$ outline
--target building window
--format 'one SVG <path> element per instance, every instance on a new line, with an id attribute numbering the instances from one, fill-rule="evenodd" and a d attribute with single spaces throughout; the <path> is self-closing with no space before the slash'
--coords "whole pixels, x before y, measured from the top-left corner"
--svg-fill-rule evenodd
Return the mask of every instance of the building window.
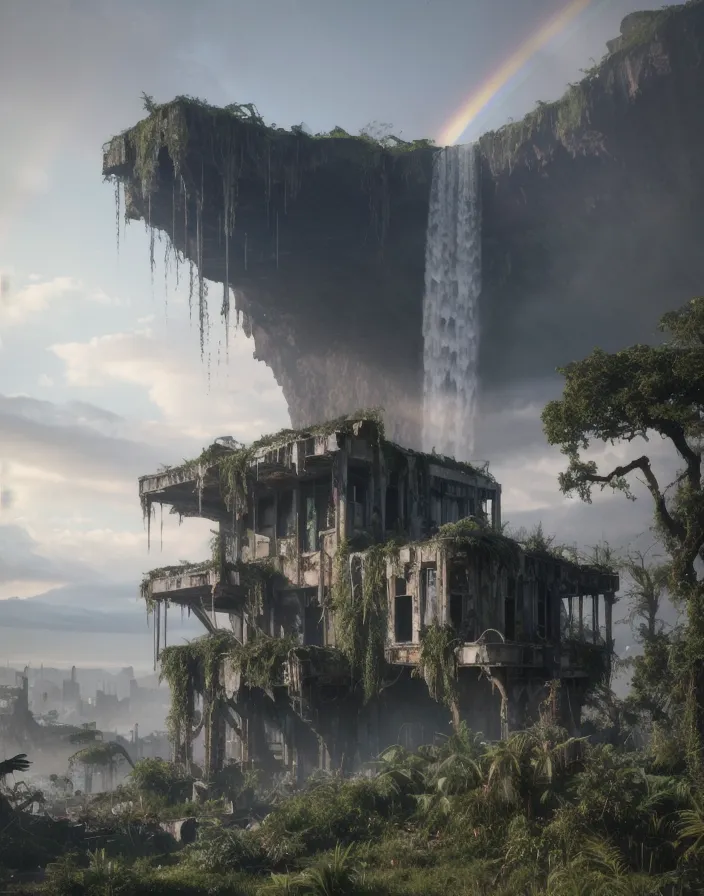
<path id="1" fill-rule="evenodd" d="M 348 529 L 348 534 L 365 529 L 367 525 L 366 504 L 367 495 L 366 488 L 366 483 L 359 478 L 350 476 L 348 480 L 347 495 L 348 506 L 347 507 Z"/>
<path id="2" fill-rule="evenodd" d="M 293 507 L 293 491 L 287 491 L 282 493 L 278 496 L 277 517 L 277 537 L 282 538 L 287 537 L 293 534 L 295 525 Z"/>
<path id="3" fill-rule="evenodd" d="M 448 608 L 450 625 L 454 628 L 460 638 L 464 641 L 472 641 L 477 637 L 474 599 L 470 589 L 469 571 L 465 565 L 455 564 L 450 568 L 449 593 Z"/>
<path id="4" fill-rule="evenodd" d="M 302 592 L 302 601 L 304 605 L 303 634 L 303 644 L 308 645 L 322 647 L 324 646 L 324 617 L 323 610 L 319 604 L 317 598 L 317 589 L 311 589 Z"/>
<path id="5" fill-rule="evenodd" d="M 421 575 L 421 624 L 425 627 L 429 627 L 437 622 L 437 572 L 435 567 L 429 567 L 422 570 Z"/>
<path id="6" fill-rule="evenodd" d="M 257 533 L 273 539 L 274 534 L 275 512 L 275 504 L 273 496 L 268 496 L 259 499 L 257 507 L 257 518 L 256 529 Z"/>
<path id="7" fill-rule="evenodd" d="M 396 643 L 405 643 L 412 642 L 413 638 L 413 627 L 412 596 L 407 593 L 407 582 L 405 578 L 397 577 L 395 580 L 395 593 L 394 616 L 395 635 L 394 639 Z"/>
<path id="8" fill-rule="evenodd" d="M 303 501 L 304 524 L 302 534 L 303 552 L 309 552 L 319 550 L 319 532 L 328 528 L 331 515 L 330 510 L 332 499 L 332 489 L 330 480 L 315 482 L 305 482 L 302 489 Z"/>

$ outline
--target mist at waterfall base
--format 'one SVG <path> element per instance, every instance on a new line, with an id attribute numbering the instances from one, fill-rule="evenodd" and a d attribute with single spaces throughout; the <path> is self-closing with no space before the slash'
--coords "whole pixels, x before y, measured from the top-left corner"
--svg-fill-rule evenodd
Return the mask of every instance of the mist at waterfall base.
<path id="1" fill-rule="evenodd" d="M 431 188 L 426 243 L 425 289 L 423 305 L 424 376 L 423 399 L 423 449 L 454 457 L 459 460 L 470 460 L 474 444 L 474 422 L 477 401 L 478 309 L 481 290 L 481 202 L 478 155 L 475 144 L 447 147 L 435 155 Z"/>

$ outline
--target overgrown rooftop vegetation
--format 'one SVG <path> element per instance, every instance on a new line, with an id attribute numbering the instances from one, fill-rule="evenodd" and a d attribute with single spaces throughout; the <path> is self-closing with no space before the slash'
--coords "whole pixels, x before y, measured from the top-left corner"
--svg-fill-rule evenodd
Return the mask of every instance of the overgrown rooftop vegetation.
<path id="1" fill-rule="evenodd" d="M 295 430 L 286 428 L 276 433 L 260 437 L 248 446 L 240 445 L 233 447 L 216 443 L 204 449 L 198 457 L 187 461 L 178 467 L 166 468 L 161 472 L 176 481 L 193 480 L 201 494 L 205 474 L 216 472 L 220 482 L 222 496 L 228 508 L 244 508 L 253 480 L 252 466 L 261 454 L 313 438 L 326 438 L 337 433 L 357 436 L 364 427 L 373 446 L 378 444 L 387 454 L 396 451 L 412 455 L 470 475 L 479 475 L 494 482 L 487 465 L 479 469 L 470 464 L 437 454 L 425 454 L 407 449 L 387 441 L 385 435 L 382 409 L 374 408 L 354 412 L 334 419 Z M 141 490 L 140 494 L 144 516 L 150 523 L 152 497 L 149 492 Z M 145 475 L 140 482 L 154 477 Z"/>

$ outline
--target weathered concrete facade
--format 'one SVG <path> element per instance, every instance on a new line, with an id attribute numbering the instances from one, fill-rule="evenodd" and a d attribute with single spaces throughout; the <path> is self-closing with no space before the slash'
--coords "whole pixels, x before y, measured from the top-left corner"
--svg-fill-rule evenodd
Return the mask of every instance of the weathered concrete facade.
<path id="1" fill-rule="evenodd" d="M 213 559 L 201 566 L 155 570 L 144 584 L 144 595 L 159 608 L 170 603 L 190 607 L 213 636 L 226 629 L 238 644 L 286 642 L 289 650 L 265 686 L 254 684 L 224 659 L 224 694 L 206 724 L 206 775 L 215 772 L 229 757 L 263 763 L 304 776 L 317 767 L 352 768 L 394 742 L 416 747 L 448 728 L 450 717 L 497 739 L 533 718 L 548 681 L 561 680 L 566 724 L 578 728 L 583 689 L 594 674 L 594 660 L 607 663 L 611 644 L 611 609 L 619 578 L 545 554 L 532 554 L 501 534 L 501 487 L 487 471 L 441 457 L 408 451 L 385 440 L 378 422 L 361 415 L 301 433 L 286 432 L 247 449 L 221 439 L 197 462 L 140 479 L 140 495 L 147 514 L 157 502 L 184 516 L 201 515 L 220 524 Z M 428 631 L 449 633 L 458 692 L 450 708 L 432 699 L 421 674 Z M 352 654 L 367 647 L 349 638 L 349 617 L 365 632 L 364 616 L 371 603 L 382 616 L 373 694 Z M 189 759 L 189 743 L 182 743 L 177 755 Z M 373 594 L 374 568 L 382 585 Z"/>

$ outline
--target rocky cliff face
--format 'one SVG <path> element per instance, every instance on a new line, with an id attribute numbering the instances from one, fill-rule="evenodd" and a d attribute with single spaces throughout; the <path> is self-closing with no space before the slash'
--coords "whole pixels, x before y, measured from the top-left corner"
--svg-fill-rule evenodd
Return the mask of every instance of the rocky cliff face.
<path id="1" fill-rule="evenodd" d="M 389 435 L 409 445 L 417 444 L 419 433 L 418 399 L 422 378 L 422 306 L 427 208 L 434 149 L 423 142 L 384 147 L 368 139 L 351 137 L 338 130 L 320 137 L 267 128 L 251 109 L 218 110 L 186 98 L 158 108 L 135 128 L 112 140 L 105 149 L 104 173 L 124 183 L 127 216 L 146 219 L 152 227 L 166 232 L 177 251 L 207 279 L 232 285 L 236 307 L 255 340 L 256 355 L 271 367 L 286 396 L 293 425 L 298 427 L 362 407 L 386 406 L 390 411 Z M 205 306 L 196 285 L 196 302 Z"/>
<path id="2" fill-rule="evenodd" d="M 541 105 L 524 120 L 480 138 L 484 163 L 484 330 L 482 380 L 489 387 L 520 378 L 542 377 L 559 365 L 587 354 L 596 344 L 613 351 L 626 341 L 651 341 L 659 314 L 701 293 L 704 283 L 704 201 L 704 118 L 700 112 L 704 86 L 704 2 L 698 1 L 656 12 L 635 14 L 624 19 L 621 37 L 610 42 L 610 54 L 556 104 Z"/>
<path id="3" fill-rule="evenodd" d="M 104 173 L 125 185 L 126 213 L 166 232 L 177 250 L 207 279 L 230 284 L 255 340 L 256 355 L 270 366 L 283 389 L 295 427 L 374 404 L 386 407 L 389 436 L 413 446 L 419 444 L 422 373 L 422 309 L 426 227 L 433 149 L 424 144 L 386 147 L 336 131 L 320 137 L 266 128 L 251 107 L 219 110 L 182 98 L 156 109 L 133 129 L 113 139 L 105 148 Z M 487 392 L 512 380 L 545 377 L 559 364 L 584 355 L 597 344 L 611 350 L 621 344 L 617 321 L 633 313 L 633 295 L 638 295 L 638 315 L 628 321 L 629 340 L 650 338 L 657 315 L 703 290 L 704 119 L 700 112 L 704 86 L 704 0 L 627 18 L 606 59 L 557 103 L 541 105 L 523 120 L 482 137 L 484 278 L 480 378 Z"/>

